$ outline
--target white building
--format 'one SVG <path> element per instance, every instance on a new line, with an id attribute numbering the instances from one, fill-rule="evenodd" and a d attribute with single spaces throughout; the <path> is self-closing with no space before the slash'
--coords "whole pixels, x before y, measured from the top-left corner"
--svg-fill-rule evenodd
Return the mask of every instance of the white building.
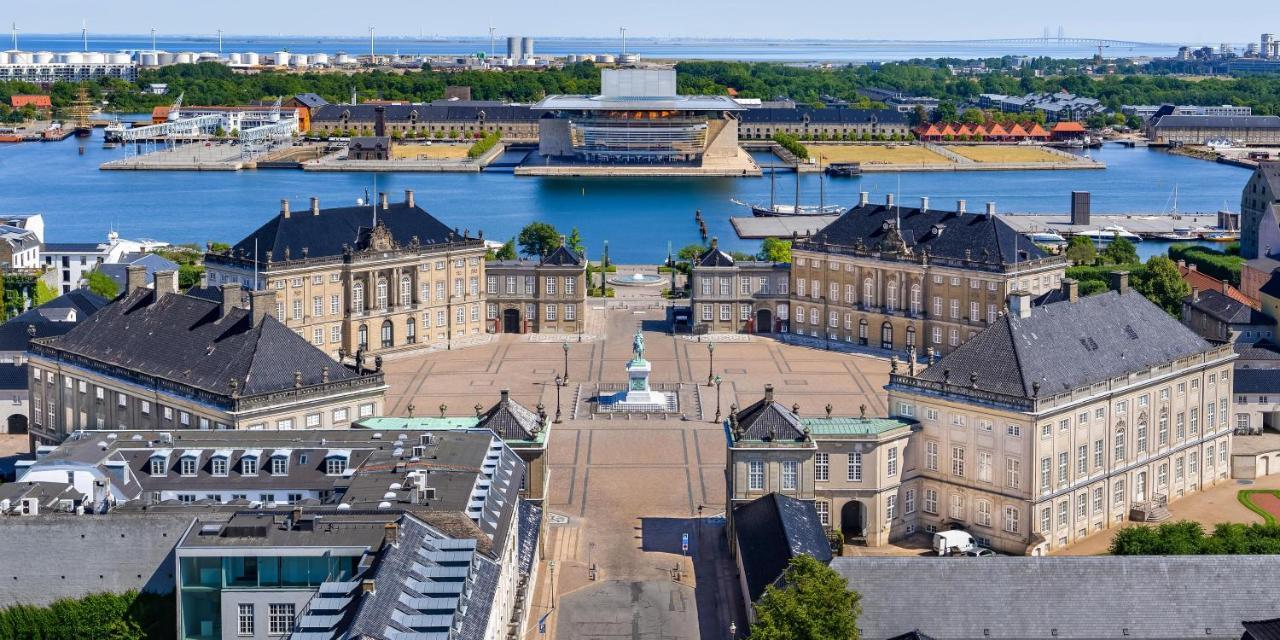
<path id="1" fill-rule="evenodd" d="M 12 49 L 0 52 L 0 81 L 10 81 L 15 80 L 43 84 L 61 81 L 75 82 L 95 80 L 106 77 L 133 81 L 137 79 L 137 65 L 129 53 L 76 52 L 54 53 L 46 51 L 31 52 Z"/>
<path id="2" fill-rule="evenodd" d="M 63 294 L 79 287 L 91 271 L 101 264 L 109 264 L 121 262 L 127 254 L 145 253 L 168 245 L 168 243 L 145 239 L 135 240 L 121 239 L 116 231 L 110 231 L 105 242 L 99 243 L 44 243 L 42 254 L 44 267 L 58 271 L 57 281 Z"/>

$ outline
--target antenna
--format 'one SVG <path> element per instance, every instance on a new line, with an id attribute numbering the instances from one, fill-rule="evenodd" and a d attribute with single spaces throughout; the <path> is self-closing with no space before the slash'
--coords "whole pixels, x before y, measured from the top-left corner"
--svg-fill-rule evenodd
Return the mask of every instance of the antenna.
<path id="1" fill-rule="evenodd" d="M 372 213 L 372 224 L 371 229 L 376 228 L 377 224 L 377 209 L 378 203 L 371 198 L 369 200 L 371 205 Z M 373 193 L 377 195 L 377 174 L 373 173 Z"/>
<path id="2" fill-rule="evenodd" d="M 12 22 L 12 41 L 13 45 L 12 48 L 17 51 L 18 48 L 18 33 L 19 29 L 16 25 L 16 22 Z"/>
<path id="3" fill-rule="evenodd" d="M 258 267 L 259 257 L 258 238 L 255 237 L 254 246 L 254 273 L 253 290 L 257 290 L 259 288 L 258 281 Z"/>
<path id="4" fill-rule="evenodd" d="M 901 199 L 901 178 L 899 174 L 897 178 L 897 183 L 895 199 L 895 222 L 897 231 L 901 234 L 900 203 Z"/>

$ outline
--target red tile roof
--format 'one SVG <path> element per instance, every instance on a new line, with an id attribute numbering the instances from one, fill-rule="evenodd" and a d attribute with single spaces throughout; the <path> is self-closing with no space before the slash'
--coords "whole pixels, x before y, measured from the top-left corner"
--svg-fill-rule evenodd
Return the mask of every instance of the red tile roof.
<path id="1" fill-rule="evenodd" d="M 1081 123 L 1073 121 L 1062 121 L 1054 124 L 1051 130 L 1054 133 L 1084 133 L 1087 131 Z"/>
<path id="2" fill-rule="evenodd" d="M 1192 288 L 1207 291 L 1211 290 L 1220 292 L 1230 298 L 1256 309 L 1260 309 L 1260 302 L 1248 296 L 1238 289 L 1230 284 L 1198 271 L 1194 264 L 1189 265 L 1180 260 L 1178 264 L 1179 271 L 1183 278 Z"/>
<path id="3" fill-rule="evenodd" d="M 51 97 L 47 95 L 29 95 L 18 94 L 10 96 L 11 107 L 17 109 L 25 106 L 30 105 L 38 109 L 51 109 Z"/>

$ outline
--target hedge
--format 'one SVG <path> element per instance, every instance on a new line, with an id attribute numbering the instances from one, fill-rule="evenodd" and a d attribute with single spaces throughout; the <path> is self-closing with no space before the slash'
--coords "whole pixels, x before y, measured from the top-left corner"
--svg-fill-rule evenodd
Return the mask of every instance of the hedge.
<path id="1" fill-rule="evenodd" d="M 0 610 L 0 638 L 21 638 L 25 640 L 167 640 L 174 637 L 176 628 L 174 593 L 160 595 L 129 591 L 124 593 L 95 593 L 80 598 L 58 600 L 46 607 L 18 604 Z"/>
<path id="2" fill-rule="evenodd" d="M 1269 524 L 1218 523 L 1210 534 L 1206 534 L 1199 523 L 1188 521 L 1162 523 L 1158 526 L 1132 526 L 1121 529 L 1112 541 L 1110 552 L 1114 555 L 1247 555 L 1280 553 L 1280 526 Z"/>
<path id="3" fill-rule="evenodd" d="M 471 145 L 468 151 L 468 158 L 473 159 L 478 158 L 491 149 L 500 141 L 500 134 L 497 132 L 492 132 Z"/>
<path id="4" fill-rule="evenodd" d="M 809 156 L 808 150 L 796 137 L 785 133 L 779 132 L 774 134 L 773 141 L 781 146 L 799 159 L 807 159 Z"/>
<path id="5" fill-rule="evenodd" d="M 1210 248 L 1197 245 L 1181 244 L 1176 244 L 1169 247 L 1168 255 L 1173 261 L 1183 260 L 1189 264 L 1195 264 L 1199 271 L 1217 279 L 1226 281 L 1239 287 L 1242 267 L 1244 259 L 1238 256 L 1229 255 L 1223 252 Z"/>

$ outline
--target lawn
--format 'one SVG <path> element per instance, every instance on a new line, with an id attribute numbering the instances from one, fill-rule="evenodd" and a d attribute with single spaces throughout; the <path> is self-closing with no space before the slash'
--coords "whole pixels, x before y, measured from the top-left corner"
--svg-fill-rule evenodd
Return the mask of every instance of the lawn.
<path id="1" fill-rule="evenodd" d="M 464 144 L 434 144 L 430 145 L 420 144 L 393 144 L 392 149 L 394 159 L 427 160 L 457 160 L 466 158 L 470 145 Z"/>
<path id="2" fill-rule="evenodd" d="M 1247 508 L 1261 516 L 1266 524 L 1275 524 L 1280 513 L 1280 490 L 1267 490 L 1241 490 L 1238 494 L 1239 501 Z"/>
<path id="3" fill-rule="evenodd" d="M 955 145 L 946 147 L 949 151 L 978 162 L 1003 163 L 1023 163 L 1062 162 L 1067 159 L 1043 149 L 1031 146 L 964 146 Z"/>
<path id="4" fill-rule="evenodd" d="M 812 145 L 805 145 L 811 157 L 818 159 L 824 164 L 839 163 L 886 164 L 920 165 L 939 164 L 951 164 L 951 160 L 921 146 L 909 144 L 895 145 Z"/>

